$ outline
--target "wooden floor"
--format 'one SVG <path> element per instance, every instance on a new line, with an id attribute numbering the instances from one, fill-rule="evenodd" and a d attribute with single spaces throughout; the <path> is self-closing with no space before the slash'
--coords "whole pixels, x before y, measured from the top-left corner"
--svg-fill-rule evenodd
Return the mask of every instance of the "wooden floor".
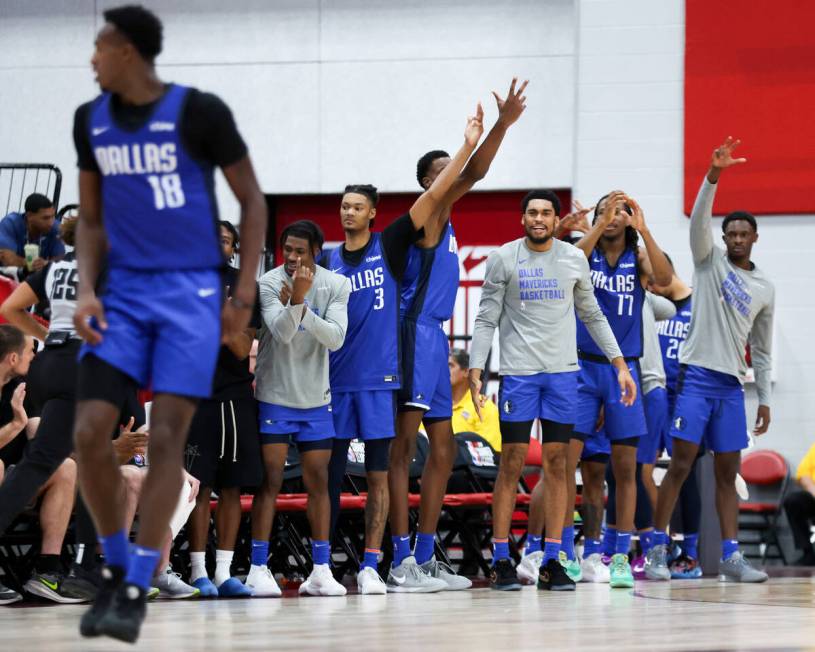
<path id="1" fill-rule="evenodd" d="M 23 606 L 0 608 L 0 649 L 10 652 L 140 649 L 166 652 L 248 650 L 341 650 L 397 652 L 494 650 L 501 652 L 525 650 L 701 650 L 815 650 L 815 577 L 776 577 L 762 585 L 722 585 L 711 579 L 665 583 L 638 582 L 634 590 L 610 590 L 607 585 L 579 585 L 575 594 L 542 593 L 529 586 L 520 592 L 500 593 L 483 588 L 463 592 L 428 595 L 349 596 L 342 598 L 297 598 L 214 601 L 157 601 L 149 605 L 148 619 L 136 648 L 107 639 L 79 639 L 76 621 L 86 606 Z"/>

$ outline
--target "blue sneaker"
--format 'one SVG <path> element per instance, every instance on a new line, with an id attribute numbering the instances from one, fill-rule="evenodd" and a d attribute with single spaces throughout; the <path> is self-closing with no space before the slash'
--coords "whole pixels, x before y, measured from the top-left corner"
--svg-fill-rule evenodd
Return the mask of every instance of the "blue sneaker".
<path id="1" fill-rule="evenodd" d="M 219 590 L 208 577 L 202 577 L 192 582 L 192 586 L 199 590 L 199 597 L 204 598 L 219 597 Z"/>
<path id="2" fill-rule="evenodd" d="M 252 590 L 235 577 L 231 577 L 218 586 L 217 591 L 217 595 L 222 598 L 245 597 L 252 597 Z"/>
<path id="3" fill-rule="evenodd" d="M 670 564 L 671 579 L 698 579 L 702 578 L 702 570 L 698 560 L 693 559 L 683 554 Z"/>

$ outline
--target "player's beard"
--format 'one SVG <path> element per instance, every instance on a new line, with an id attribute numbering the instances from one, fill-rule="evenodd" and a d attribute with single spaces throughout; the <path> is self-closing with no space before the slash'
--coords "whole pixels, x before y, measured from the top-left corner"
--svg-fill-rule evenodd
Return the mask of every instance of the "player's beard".
<path id="1" fill-rule="evenodd" d="M 532 244 L 538 245 L 542 245 L 549 241 L 552 237 L 552 232 L 547 232 L 546 236 L 540 237 L 534 236 L 531 231 L 531 229 L 526 229 L 526 236 Z"/>

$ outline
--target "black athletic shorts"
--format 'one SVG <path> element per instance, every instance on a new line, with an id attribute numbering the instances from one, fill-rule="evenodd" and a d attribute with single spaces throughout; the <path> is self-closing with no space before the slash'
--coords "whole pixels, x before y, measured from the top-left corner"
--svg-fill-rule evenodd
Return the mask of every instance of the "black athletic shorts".
<path id="1" fill-rule="evenodd" d="M 191 425 L 185 455 L 185 464 L 189 473 L 198 479 L 203 486 L 211 488 L 256 487 L 263 482 L 263 466 L 258 427 L 257 402 L 252 398 L 222 401 L 208 400 L 200 401 Z"/>

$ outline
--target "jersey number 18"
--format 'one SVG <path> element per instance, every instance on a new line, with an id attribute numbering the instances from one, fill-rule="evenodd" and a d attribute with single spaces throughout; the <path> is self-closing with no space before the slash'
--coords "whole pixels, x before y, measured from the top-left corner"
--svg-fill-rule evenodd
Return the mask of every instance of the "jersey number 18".
<path id="1" fill-rule="evenodd" d="M 177 208 L 185 205 L 185 198 L 180 177 L 176 172 L 171 174 L 157 175 L 148 175 L 146 178 L 153 191 L 155 208 L 158 210 L 162 210 L 166 208 Z"/>

